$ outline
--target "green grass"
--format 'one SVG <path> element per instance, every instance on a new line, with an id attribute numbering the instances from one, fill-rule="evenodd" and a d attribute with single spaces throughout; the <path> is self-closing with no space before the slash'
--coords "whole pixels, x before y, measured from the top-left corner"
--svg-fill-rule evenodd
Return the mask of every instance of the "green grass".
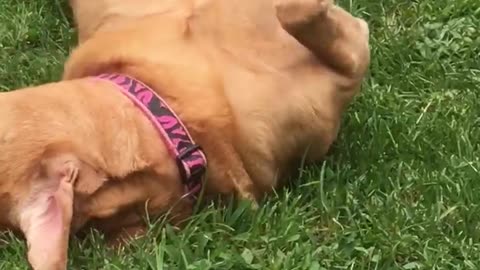
<path id="1" fill-rule="evenodd" d="M 154 226 L 148 238 L 137 242 L 118 253 L 107 250 L 98 235 L 82 241 L 74 241 L 71 246 L 71 269 L 388 269 L 480 269 L 480 2 L 476 0 L 433 1 L 389 0 L 381 1 L 354 0 L 341 2 L 343 6 L 368 20 L 371 28 L 372 63 L 370 73 L 364 84 L 363 91 L 348 112 L 340 137 L 325 164 L 303 169 L 301 178 L 292 186 L 267 199 L 256 213 L 244 207 L 208 207 L 199 212 L 185 230 L 177 233 L 167 226 Z M 75 41 L 75 33 L 54 0 L 21 1 L 0 0 L 0 91 L 59 79 L 62 69 L 62 63 Z M 0 242 L 0 269 L 26 269 L 24 244 L 6 235 L 9 244 Z"/>

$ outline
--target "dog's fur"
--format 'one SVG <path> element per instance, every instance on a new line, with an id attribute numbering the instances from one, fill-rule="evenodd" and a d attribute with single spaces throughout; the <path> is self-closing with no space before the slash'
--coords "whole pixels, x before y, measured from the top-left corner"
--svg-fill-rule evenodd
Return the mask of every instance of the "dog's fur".
<path id="1" fill-rule="evenodd" d="M 253 201 L 281 184 L 285 176 L 304 155 L 308 161 L 316 161 L 322 158 L 337 135 L 342 114 L 358 90 L 369 62 L 368 29 L 367 24 L 326 0 L 277 0 L 273 1 L 217 0 L 70 0 L 79 33 L 79 44 L 65 65 L 64 81 L 0 94 L 0 225 L 23 233 L 28 243 L 28 260 L 35 270 L 66 269 L 68 236 L 82 228 L 93 226 L 116 240 L 126 231 L 131 235 L 143 231 L 145 210 L 153 216 L 170 212 L 173 222 L 179 222 L 191 214 L 192 201 L 181 198 L 184 191 L 176 165 L 159 135 L 143 113 L 109 83 L 86 77 L 108 72 L 127 74 L 147 84 L 166 100 L 181 118 L 196 141 L 205 151 L 209 162 L 206 187 L 206 196 L 232 195 Z"/>

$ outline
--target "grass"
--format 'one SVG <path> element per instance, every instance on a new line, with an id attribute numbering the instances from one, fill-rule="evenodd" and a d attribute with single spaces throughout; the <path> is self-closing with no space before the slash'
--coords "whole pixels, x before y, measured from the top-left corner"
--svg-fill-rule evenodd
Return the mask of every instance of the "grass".
<path id="1" fill-rule="evenodd" d="M 377 1 L 353 0 L 340 3 L 355 14 L 367 19 L 371 28 L 372 63 L 370 73 L 364 84 L 363 91 L 348 112 L 340 137 L 331 154 L 323 164 L 302 169 L 302 175 L 292 187 L 284 189 L 267 199 L 255 213 L 242 206 L 219 208 L 209 206 L 199 212 L 185 230 L 176 232 L 167 226 L 153 226 L 148 238 L 136 242 L 118 253 L 106 249 L 100 236 L 94 235 L 81 242 L 75 240 L 71 246 L 71 269 L 302 269 L 310 270 L 331 269 L 480 269 L 480 2 L 476 0 L 433 1 L 391 0 Z M 17 0 L 0 0 L 0 91 L 60 79 L 63 63 L 75 39 L 75 33 L 63 16 L 56 0 L 21 1 Z M 8 244 L 2 244 L 0 251 L 0 269 L 26 269 L 24 244 L 7 235 Z"/>

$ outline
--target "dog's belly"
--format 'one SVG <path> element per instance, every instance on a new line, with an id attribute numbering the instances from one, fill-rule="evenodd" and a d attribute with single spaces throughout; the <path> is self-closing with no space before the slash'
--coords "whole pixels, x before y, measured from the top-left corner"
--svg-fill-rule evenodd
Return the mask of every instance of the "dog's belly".
<path id="1" fill-rule="evenodd" d="M 234 111 L 239 128 L 238 144 L 243 146 L 238 150 L 244 155 L 244 161 L 256 182 L 265 190 L 279 185 L 278 181 L 285 176 L 292 164 L 303 156 L 308 148 L 307 159 L 314 161 L 322 158 L 335 138 L 340 124 L 339 106 L 335 99 L 336 94 L 335 75 L 301 45 L 289 36 L 279 33 L 274 41 L 266 41 L 260 44 L 254 44 L 249 48 L 236 45 L 229 47 L 229 51 L 217 50 L 212 54 L 216 55 L 215 62 L 221 68 L 226 94 Z M 219 46 L 212 43 L 212 48 Z"/>

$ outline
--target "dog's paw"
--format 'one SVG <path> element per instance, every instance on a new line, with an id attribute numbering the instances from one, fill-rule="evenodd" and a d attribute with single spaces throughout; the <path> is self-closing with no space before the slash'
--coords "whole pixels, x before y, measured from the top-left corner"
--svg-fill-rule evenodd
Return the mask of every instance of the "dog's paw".
<path id="1" fill-rule="evenodd" d="M 299 25 L 308 23 L 316 18 L 325 15 L 329 9 L 334 6 L 333 0 L 275 0 L 275 6 L 277 17 L 283 26 L 287 26 L 285 27 Z"/>
<path id="2" fill-rule="evenodd" d="M 250 194 L 246 196 L 240 198 L 243 202 L 247 203 L 250 209 L 255 211 L 259 209 L 259 205 L 254 195 L 252 194 Z"/>

